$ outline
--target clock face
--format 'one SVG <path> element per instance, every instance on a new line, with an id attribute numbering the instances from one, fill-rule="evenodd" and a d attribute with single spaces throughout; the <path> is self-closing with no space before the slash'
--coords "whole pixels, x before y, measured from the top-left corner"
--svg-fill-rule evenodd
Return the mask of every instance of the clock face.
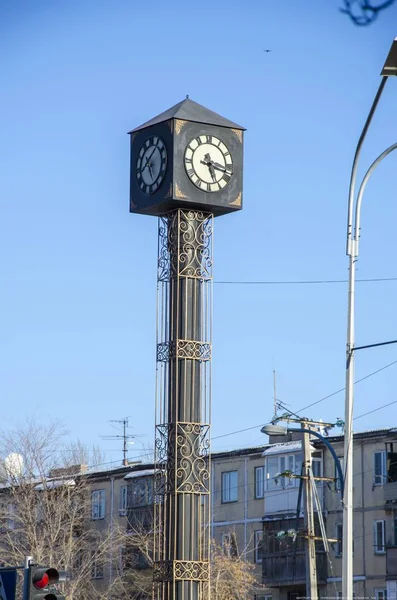
<path id="1" fill-rule="evenodd" d="M 224 188 L 229 182 L 233 174 L 233 164 L 232 157 L 228 148 L 220 139 L 212 135 L 200 135 L 190 141 L 185 151 L 184 163 L 187 175 L 195 186 L 205 192 L 216 192 Z"/>
<path id="2" fill-rule="evenodd" d="M 136 163 L 136 176 L 139 187 L 145 194 L 152 194 L 158 190 L 164 178 L 167 165 L 167 153 L 165 145 L 162 139 L 156 135 L 147 139 L 140 149 L 138 155 Z"/>

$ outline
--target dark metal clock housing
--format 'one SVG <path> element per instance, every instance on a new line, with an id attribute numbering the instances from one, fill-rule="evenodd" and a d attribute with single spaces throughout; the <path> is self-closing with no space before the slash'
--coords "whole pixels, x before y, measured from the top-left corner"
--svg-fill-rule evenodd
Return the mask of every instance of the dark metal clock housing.
<path id="1" fill-rule="evenodd" d="M 131 146 L 130 212 L 158 216 L 176 208 L 189 208 L 212 212 L 216 216 L 242 209 L 243 157 L 243 136 L 244 128 L 232 122 L 189 99 L 185 100 L 130 132 Z M 166 170 L 157 189 L 142 186 L 141 175 L 137 174 L 137 159 L 142 148 L 149 145 L 148 140 L 159 137 L 164 143 L 167 155 Z M 192 172 L 192 166 L 186 162 L 186 156 L 190 157 L 188 148 L 195 148 L 200 144 L 205 144 L 207 140 L 211 140 L 212 145 L 204 146 L 206 151 L 197 152 L 195 162 L 196 171 L 201 167 L 201 177 Z M 149 162 L 143 165 L 149 173 Z"/>

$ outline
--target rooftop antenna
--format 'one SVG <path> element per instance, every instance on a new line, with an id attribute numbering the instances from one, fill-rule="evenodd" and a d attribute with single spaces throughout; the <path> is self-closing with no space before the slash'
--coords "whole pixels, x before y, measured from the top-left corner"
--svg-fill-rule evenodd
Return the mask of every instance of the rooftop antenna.
<path id="1" fill-rule="evenodd" d="M 274 414 L 273 418 L 276 419 L 277 417 L 277 403 L 276 384 L 276 372 L 274 368 L 273 373 L 273 382 L 274 394 L 273 398 L 274 402 Z"/>
<path id="2" fill-rule="evenodd" d="M 128 465 L 127 449 L 128 441 L 129 440 L 140 436 L 129 434 L 126 432 L 129 427 L 129 417 L 125 417 L 124 419 L 114 420 L 108 421 L 111 423 L 116 423 L 122 425 L 122 429 L 116 428 L 121 433 L 118 435 L 111 435 L 101 436 L 102 439 L 107 440 L 112 440 L 123 439 L 123 459 L 122 463 L 124 467 Z"/>

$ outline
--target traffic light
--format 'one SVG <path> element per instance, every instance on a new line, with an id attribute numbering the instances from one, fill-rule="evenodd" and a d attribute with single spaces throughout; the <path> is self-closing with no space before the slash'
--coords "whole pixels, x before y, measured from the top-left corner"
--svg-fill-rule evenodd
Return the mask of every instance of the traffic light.
<path id="1" fill-rule="evenodd" d="M 25 600 L 65 600 L 65 597 L 57 591 L 54 585 L 59 582 L 60 577 L 59 573 L 56 569 L 43 567 L 34 565 L 29 565 L 29 589 L 27 597 Z"/>

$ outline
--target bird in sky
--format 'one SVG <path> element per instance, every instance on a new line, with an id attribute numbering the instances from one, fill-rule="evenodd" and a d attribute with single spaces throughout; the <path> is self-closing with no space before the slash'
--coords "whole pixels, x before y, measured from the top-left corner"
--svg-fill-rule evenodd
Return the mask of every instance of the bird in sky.
<path id="1" fill-rule="evenodd" d="M 265 49 L 262 51 L 269 53 L 267 52 L 271 52 L 271 50 L 269 49 Z"/>

